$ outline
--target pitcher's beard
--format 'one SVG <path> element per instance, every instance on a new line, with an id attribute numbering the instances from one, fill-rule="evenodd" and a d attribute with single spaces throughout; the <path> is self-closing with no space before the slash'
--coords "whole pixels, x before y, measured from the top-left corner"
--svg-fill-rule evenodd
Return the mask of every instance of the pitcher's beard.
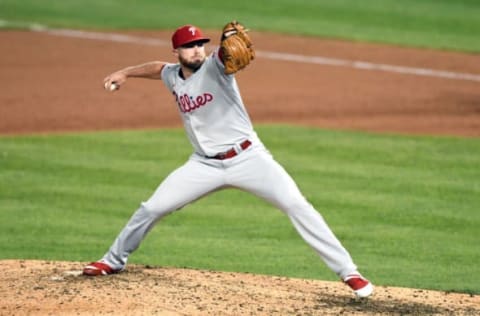
<path id="1" fill-rule="evenodd" d="M 196 72 L 202 65 L 204 61 L 204 59 L 202 60 L 198 60 L 190 62 L 187 61 L 182 58 L 180 58 L 180 63 L 185 67 L 189 69 L 193 72 Z"/>

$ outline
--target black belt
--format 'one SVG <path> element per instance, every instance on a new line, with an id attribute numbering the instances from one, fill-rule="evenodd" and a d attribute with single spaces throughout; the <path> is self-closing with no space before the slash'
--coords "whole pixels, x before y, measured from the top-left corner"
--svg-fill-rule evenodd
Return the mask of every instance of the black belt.
<path id="1" fill-rule="evenodd" d="M 216 155 L 208 158 L 214 159 L 223 160 L 231 158 L 236 156 L 240 153 L 236 151 L 235 148 L 233 148 L 223 153 L 219 153 Z M 245 142 L 240 143 L 240 145 L 239 145 L 242 150 L 242 151 L 248 148 L 252 144 L 251 141 L 247 140 L 243 141 Z"/>

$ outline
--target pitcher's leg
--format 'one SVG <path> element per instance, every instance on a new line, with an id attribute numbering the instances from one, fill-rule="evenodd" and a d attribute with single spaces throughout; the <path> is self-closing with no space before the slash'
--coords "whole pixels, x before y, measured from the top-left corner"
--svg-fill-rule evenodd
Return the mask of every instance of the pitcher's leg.
<path id="1" fill-rule="evenodd" d="M 304 197 L 291 177 L 267 152 L 259 151 L 255 153 L 248 153 L 250 157 L 234 166 L 229 174 L 232 185 L 250 192 L 268 201 L 288 215 L 295 228 L 301 236 L 320 256 L 330 269 L 343 279 L 357 269 L 350 255 L 333 233 L 323 218 Z"/>
<path id="2" fill-rule="evenodd" d="M 131 253 L 137 249 L 141 242 L 154 225 L 161 217 L 166 215 L 169 212 L 155 213 L 150 211 L 144 207 L 144 203 L 139 207 L 119 234 L 112 245 L 101 261 L 106 263 L 115 270 L 120 270 L 124 268 Z"/>
<path id="3" fill-rule="evenodd" d="M 287 213 L 294 226 L 301 236 L 321 257 L 330 269 L 336 273 L 339 277 L 343 279 L 348 275 L 356 271 L 357 267 L 354 263 L 350 255 L 337 238 L 327 224 L 323 218 L 312 206 L 308 204 L 299 209 L 293 209 L 286 207 L 282 209 Z"/>
<path id="4" fill-rule="evenodd" d="M 116 270 L 123 269 L 127 262 L 129 255 L 136 250 L 146 235 L 161 218 L 203 196 L 217 189 L 223 185 L 223 177 L 222 170 L 205 165 L 196 161 L 189 160 L 186 164 L 173 172 L 163 181 L 149 200 L 141 204 L 140 208 L 135 212 L 118 236 L 102 260 Z"/>

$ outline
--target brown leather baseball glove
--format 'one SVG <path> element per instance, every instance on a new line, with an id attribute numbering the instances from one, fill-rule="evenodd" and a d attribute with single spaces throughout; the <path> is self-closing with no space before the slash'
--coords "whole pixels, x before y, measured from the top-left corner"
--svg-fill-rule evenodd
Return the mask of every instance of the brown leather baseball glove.
<path id="1" fill-rule="evenodd" d="M 225 25 L 222 32 L 220 47 L 225 68 L 225 74 L 232 74 L 246 67 L 255 57 L 255 52 L 253 48 L 253 44 L 248 34 L 247 35 L 248 30 L 241 24 L 236 21 L 232 21 Z"/>

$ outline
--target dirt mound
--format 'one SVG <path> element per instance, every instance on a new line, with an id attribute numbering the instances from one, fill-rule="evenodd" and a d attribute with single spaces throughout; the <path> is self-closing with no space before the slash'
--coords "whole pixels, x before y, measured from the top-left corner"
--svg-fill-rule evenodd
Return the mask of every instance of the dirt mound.
<path id="1" fill-rule="evenodd" d="M 0 277 L 0 293 L 2 297 L 0 305 L 0 315 L 83 315 L 102 314 L 125 315 L 335 315 L 343 314 L 354 315 L 480 315 L 480 296 L 412 289 L 377 286 L 374 296 L 367 300 L 358 300 L 353 297 L 351 291 L 340 282 L 332 282 L 236 273 L 131 265 L 122 273 L 104 277 L 88 277 L 81 275 L 81 269 L 84 263 L 16 260 L 1 260 L 4 271 Z"/>

